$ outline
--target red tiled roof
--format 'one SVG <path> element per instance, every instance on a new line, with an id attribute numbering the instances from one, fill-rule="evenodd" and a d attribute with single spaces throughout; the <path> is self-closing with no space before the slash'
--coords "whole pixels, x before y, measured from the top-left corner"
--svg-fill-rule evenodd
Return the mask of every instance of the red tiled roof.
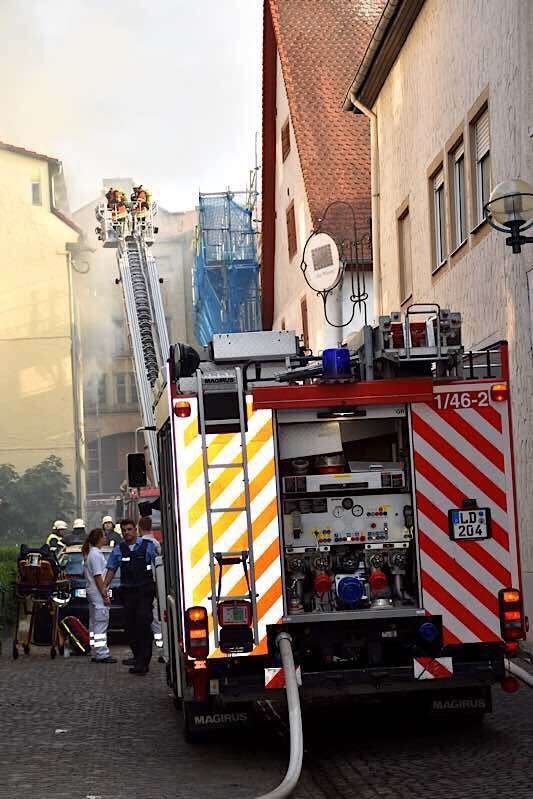
<path id="1" fill-rule="evenodd" d="M 311 213 L 314 223 L 322 216 L 328 204 L 337 199 L 350 203 L 356 213 L 359 237 L 368 231 L 371 204 L 370 193 L 370 154 L 369 123 L 367 117 L 350 115 L 343 112 L 343 101 L 385 5 L 385 0 L 274 0 L 268 0 L 288 98 L 291 117 Z M 335 232 L 350 235 L 347 212 L 338 206 L 327 218 L 324 227 L 338 227 Z"/>

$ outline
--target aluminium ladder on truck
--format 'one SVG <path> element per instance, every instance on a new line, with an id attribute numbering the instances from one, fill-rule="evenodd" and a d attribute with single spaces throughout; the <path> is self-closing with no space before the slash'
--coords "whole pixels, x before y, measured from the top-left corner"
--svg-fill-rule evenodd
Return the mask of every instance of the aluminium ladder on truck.
<path id="1" fill-rule="evenodd" d="M 208 446 L 209 425 L 206 420 L 205 405 L 205 392 L 210 378 L 197 369 L 198 414 L 205 492 L 206 514 L 212 613 L 215 645 L 220 645 L 219 636 L 217 608 L 219 602 L 245 600 L 250 602 L 252 617 L 253 640 L 254 646 L 259 643 L 254 552 L 253 547 L 254 543 L 246 433 L 246 400 L 243 384 L 243 376 L 241 367 L 234 367 L 232 378 L 237 396 L 238 414 L 237 418 L 216 419 L 215 426 L 237 427 L 239 432 L 241 456 L 239 462 L 223 463 L 209 463 Z M 214 550 L 213 516 L 227 513 L 238 515 L 245 513 L 248 550 L 218 552 Z M 241 469 L 242 475 L 244 502 L 242 506 L 220 507 L 213 507 L 211 495 L 211 470 Z M 248 594 L 242 596 L 230 595 L 226 596 L 222 595 L 222 589 L 224 566 L 239 565 L 243 568 Z M 219 570 L 217 579 L 216 566 Z"/>
<path id="2" fill-rule="evenodd" d="M 113 219 L 112 212 L 102 203 L 96 210 L 96 216 L 101 225 L 99 236 L 107 247 L 116 247 L 120 282 L 122 286 L 127 322 L 132 348 L 134 369 L 142 421 L 152 469 L 154 485 L 159 485 L 159 475 L 154 410 L 154 390 L 160 371 L 167 357 L 170 348 L 160 287 L 160 281 L 155 259 L 147 249 L 153 241 L 153 229 L 152 216 L 155 212 L 155 203 L 151 207 L 149 218 L 142 223 L 118 225 Z"/>

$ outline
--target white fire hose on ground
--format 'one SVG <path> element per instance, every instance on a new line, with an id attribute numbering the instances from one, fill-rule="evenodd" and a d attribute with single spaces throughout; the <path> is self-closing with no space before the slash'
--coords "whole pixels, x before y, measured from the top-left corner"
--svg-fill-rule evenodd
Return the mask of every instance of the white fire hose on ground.
<path id="1" fill-rule="evenodd" d="M 303 734 L 300 701 L 296 673 L 291 645 L 291 637 L 287 632 L 281 632 L 276 640 L 280 653 L 285 676 L 290 732 L 290 758 L 286 774 L 280 785 L 272 791 L 257 798 L 258 799 L 285 799 L 290 796 L 297 784 L 301 773 L 303 758 Z M 506 671 L 520 680 L 533 689 L 533 675 L 512 661 L 508 659 L 506 663 Z"/>
<path id="2" fill-rule="evenodd" d="M 276 640 L 280 652 L 285 678 L 290 730 L 290 757 L 287 772 L 281 784 L 274 790 L 257 798 L 258 799 L 284 799 L 290 796 L 297 784 L 301 773 L 303 757 L 303 734 L 299 692 L 291 644 L 291 636 L 286 632 L 281 632 Z"/>
<path id="3" fill-rule="evenodd" d="M 523 681 L 527 685 L 533 689 L 533 675 L 531 674 L 521 667 L 517 665 L 509 659 L 507 659 L 506 664 L 506 671 L 510 674 Z"/>

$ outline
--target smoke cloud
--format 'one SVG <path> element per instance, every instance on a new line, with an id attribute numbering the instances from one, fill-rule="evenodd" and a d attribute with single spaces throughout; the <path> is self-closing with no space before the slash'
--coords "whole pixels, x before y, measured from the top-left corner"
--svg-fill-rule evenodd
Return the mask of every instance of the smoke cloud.
<path id="1" fill-rule="evenodd" d="M 64 162 L 72 210 L 93 199 L 99 191 L 102 174 L 134 175 L 155 190 L 164 207 L 187 208 L 195 206 L 199 187 L 206 191 L 243 186 L 253 159 L 253 135 L 260 126 L 261 1 L 254 0 L 131 0 L 125 3 L 96 0 L 24 0 L 3 0 L 0 63 L 4 79 L 0 87 L 0 139 L 52 155 Z"/>

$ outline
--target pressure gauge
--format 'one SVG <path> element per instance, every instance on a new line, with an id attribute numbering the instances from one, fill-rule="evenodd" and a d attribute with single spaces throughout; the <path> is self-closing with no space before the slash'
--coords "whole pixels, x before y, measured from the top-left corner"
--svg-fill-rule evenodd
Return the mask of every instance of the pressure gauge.
<path id="1" fill-rule="evenodd" d="M 333 514 L 335 518 L 339 518 L 342 517 L 344 512 L 342 507 L 340 506 L 336 506 L 333 510 Z"/>
<path id="2" fill-rule="evenodd" d="M 352 513 L 355 517 L 359 517 L 363 515 L 364 511 L 363 507 L 357 504 L 352 507 Z"/>
<path id="3" fill-rule="evenodd" d="M 354 504 L 353 500 L 349 497 L 345 497 L 342 501 L 342 507 L 347 510 L 353 509 L 352 508 Z"/>

